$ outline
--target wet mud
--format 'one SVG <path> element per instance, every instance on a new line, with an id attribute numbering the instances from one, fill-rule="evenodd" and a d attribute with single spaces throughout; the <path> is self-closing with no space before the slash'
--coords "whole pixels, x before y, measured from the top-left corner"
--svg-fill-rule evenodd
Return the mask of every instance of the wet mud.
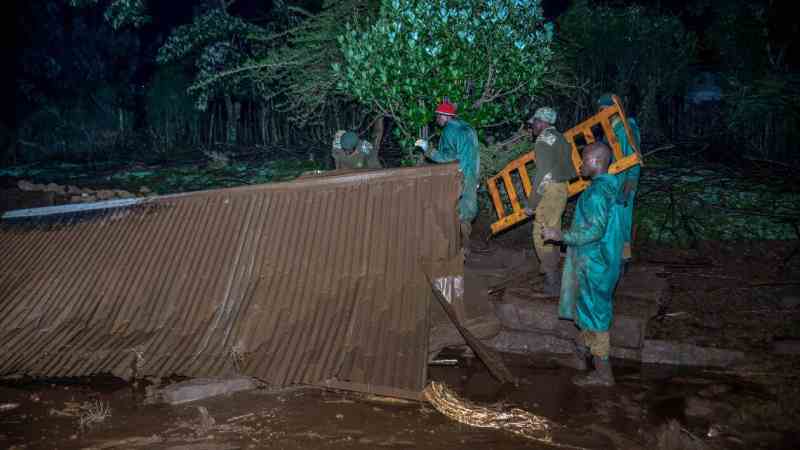
<path id="1" fill-rule="evenodd" d="M 473 428 L 447 419 L 427 404 L 317 388 L 261 389 L 174 406 L 146 404 L 144 383 L 130 384 L 114 378 L 97 377 L 77 380 L 5 380 L 0 387 L 2 402 L 20 405 L 12 410 L 0 412 L 0 447 L 22 449 L 140 448 L 157 449 L 227 449 L 250 448 L 309 449 L 387 448 L 450 449 L 489 448 L 493 449 L 556 448 L 497 430 Z M 656 439 L 660 427 L 672 418 L 709 448 L 796 448 L 797 434 L 770 431 L 768 424 L 751 424 L 733 429 L 716 422 L 717 414 L 732 413 L 740 402 L 757 402 L 771 395 L 759 387 L 736 378 L 700 371 L 657 366 L 643 366 L 614 361 L 618 385 L 610 389 L 579 389 L 570 382 L 576 371 L 562 366 L 549 356 L 505 356 L 506 362 L 521 381 L 518 387 L 497 383 L 478 360 L 449 355 L 459 360 L 458 366 L 431 366 L 428 378 L 446 383 L 466 399 L 479 404 L 501 404 L 508 408 L 519 407 L 558 423 L 553 433 L 554 442 L 574 448 L 607 449 L 649 448 Z M 89 409 L 99 401 L 108 406 L 111 414 L 102 420 L 82 426 Z M 724 410 L 704 417 L 687 416 L 688 405 L 699 402 Z M 693 406 L 702 414 L 703 404 Z"/>
<path id="2" fill-rule="evenodd" d="M 742 247 L 706 247 L 694 250 L 642 249 L 638 257 L 665 265 L 669 271 L 670 301 L 648 326 L 648 337 L 744 351 L 759 357 L 747 366 L 724 370 L 647 365 L 617 360 L 612 361 L 618 386 L 608 389 L 579 389 L 570 382 L 578 372 L 565 366 L 558 357 L 543 355 L 502 355 L 520 382 L 519 387 L 498 384 L 479 361 L 455 349 L 439 357 L 459 361 L 456 366 L 429 366 L 428 379 L 444 382 L 466 400 L 482 405 L 499 404 L 506 408 L 518 407 L 559 424 L 552 437 L 563 448 L 672 450 L 687 449 L 800 449 L 800 360 L 798 356 L 770 355 L 775 342 L 800 339 L 797 317 L 800 312 L 794 289 L 798 275 L 798 258 L 791 258 L 793 245 L 777 244 Z M 531 441 L 499 430 L 474 428 L 452 421 L 427 404 L 317 388 L 260 389 L 174 406 L 146 403 L 147 382 L 128 383 L 112 377 L 46 380 L 8 377 L 0 381 L 0 449 L 166 449 L 212 450 L 235 449 L 372 449 L 393 448 L 436 449 L 550 449 L 558 447 Z M 529 233 L 523 229 L 491 243 L 491 248 L 475 245 L 472 269 L 483 256 L 485 268 L 498 268 L 497 282 L 483 282 L 481 289 L 503 282 L 512 263 L 509 253 L 486 256 L 500 244 L 519 252 L 529 247 Z M 525 276 L 512 282 L 532 287 L 539 280 Z"/>

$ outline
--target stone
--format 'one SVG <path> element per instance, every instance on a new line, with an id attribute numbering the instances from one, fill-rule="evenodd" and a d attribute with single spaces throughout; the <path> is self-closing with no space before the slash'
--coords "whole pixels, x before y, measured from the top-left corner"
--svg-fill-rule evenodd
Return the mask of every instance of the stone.
<path id="1" fill-rule="evenodd" d="M 63 187 L 55 183 L 50 183 L 45 186 L 43 190 L 43 191 L 48 192 L 53 192 L 57 194 L 64 194 L 65 191 Z"/>
<path id="2" fill-rule="evenodd" d="M 79 195 L 82 193 L 81 189 L 73 185 L 68 185 L 66 188 L 65 193 L 69 195 Z"/>
<path id="3" fill-rule="evenodd" d="M 152 191 L 149 187 L 145 186 L 141 186 L 143 187 L 140 187 L 139 192 L 146 195 L 151 193 Z"/>
<path id="4" fill-rule="evenodd" d="M 98 190 L 96 194 L 96 198 L 101 201 L 113 199 L 115 195 L 113 191 L 109 190 Z"/>
<path id="5" fill-rule="evenodd" d="M 120 198 L 131 198 L 135 197 L 135 195 L 127 191 L 117 189 L 113 191 L 116 196 Z"/>
<path id="6" fill-rule="evenodd" d="M 559 319 L 557 300 L 553 299 L 520 298 L 514 290 L 505 294 L 503 301 L 494 303 L 494 311 L 504 328 L 525 332 L 551 334 L 564 339 L 574 339 L 577 334 L 577 329 L 572 321 Z M 646 325 L 646 318 L 631 316 L 624 314 L 615 314 L 610 332 L 612 346 L 633 349 L 640 349 L 644 340 Z"/>
<path id="7" fill-rule="evenodd" d="M 176 405 L 221 395 L 230 394 L 236 392 L 256 389 L 256 383 L 253 379 L 245 377 L 227 378 L 226 379 L 204 378 L 193 379 L 171 385 L 158 389 L 149 390 L 150 398 L 147 400 L 152 403 L 166 403 L 172 405 Z"/>
<path id="8" fill-rule="evenodd" d="M 800 340 L 779 340 L 773 342 L 773 353 L 787 355 L 800 355 Z"/>
<path id="9" fill-rule="evenodd" d="M 21 191 L 32 192 L 30 191 L 35 191 L 34 184 L 26 180 L 22 180 L 18 181 L 17 186 Z"/>
<path id="10" fill-rule="evenodd" d="M 501 352 L 521 354 L 542 353 L 571 353 L 574 347 L 571 340 L 562 338 L 555 335 L 512 330 L 502 330 L 499 334 L 485 342 L 491 347 Z"/>
<path id="11" fill-rule="evenodd" d="M 727 367 L 746 361 L 746 355 L 740 351 L 703 347 L 690 344 L 658 340 L 645 340 L 642 350 L 642 363 L 648 363 L 693 366 Z"/>

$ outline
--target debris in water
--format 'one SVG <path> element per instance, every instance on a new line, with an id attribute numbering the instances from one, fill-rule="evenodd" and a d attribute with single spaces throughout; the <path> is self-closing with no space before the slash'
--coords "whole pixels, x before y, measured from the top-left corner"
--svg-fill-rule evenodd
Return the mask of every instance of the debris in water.
<path id="1" fill-rule="evenodd" d="M 551 431 L 559 426 L 544 417 L 535 415 L 519 408 L 504 410 L 499 407 L 487 407 L 476 405 L 460 398 L 450 389 L 442 383 L 430 382 L 423 392 L 426 399 L 440 412 L 455 421 L 479 428 L 489 428 L 505 430 L 529 439 L 545 443 L 556 447 L 578 449 L 583 448 L 553 442 Z"/>
<path id="2" fill-rule="evenodd" d="M 8 402 L 10 403 L 0 403 L 0 412 L 9 411 L 18 408 L 20 405 L 17 403 L 12 403 Z"/>
<path id="3" fill-rule="evenodd" d="M 111 417 L 111 410 L 110 405 L 105 402 L 98 400 L 96 400 L 82 412 L 79 418 L 79 427 L 81 431 L 84 431 L 95 424 L 104 422 L 107 418 Z"/>

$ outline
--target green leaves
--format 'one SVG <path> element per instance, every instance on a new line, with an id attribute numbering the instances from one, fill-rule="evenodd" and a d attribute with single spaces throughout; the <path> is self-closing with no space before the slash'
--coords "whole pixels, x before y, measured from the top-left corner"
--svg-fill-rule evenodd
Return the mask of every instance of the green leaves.
<path id="1" fill-rule="evenodd" d="M 520 96 L 537 94 L 533 88 L 539 86 L 551 58 L 552 27 L 545 25 L 538 0 L 449 1 L 383 0 L 377 21 L 360 33 L 350 28 L 339 39 L 344 60 L 341 70 L 343 77 L 340 88 L 364 104 L 375 105 L 394 119 L 400 130 L 400 140 L 412 141 L 420 128 L 432 120 L 434 107 L 446 97 L 458 105 L 459 115 L 477 129 L 503 121 L 514 122 L 527 112 L 515 106 Z"/>

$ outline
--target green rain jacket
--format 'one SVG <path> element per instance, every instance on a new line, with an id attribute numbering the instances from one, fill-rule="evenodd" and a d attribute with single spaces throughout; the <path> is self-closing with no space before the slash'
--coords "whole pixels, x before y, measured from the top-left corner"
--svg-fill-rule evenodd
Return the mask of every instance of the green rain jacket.
<path id="1" fill-rule="evenodd" d="M 453 118 L 448 121 L 444 128 L 437 148 L 428 154 L 428 158 L 436 162 L 443 163 L 458 161 L 463 177 L 462 191 L 458 202 L 459 220 L 463 222 L 470 222 L 478 215 L 477 191 L 479 180 L 480 163 L 479 150 L 479 144 L 475 130 L 463 121 Z"/>
<path id="2" fill-rule="evenodd" d="M 594 178 L 591 184 L 579 198 L 571 227 L 563 236 L 563 241 L 568 247 L 567 256 L 564 267 L 559 307 L 559 315 L 563 318 L 574 320 L 581 330 L 596 332 L 608 332 L 613 314 L 613 295 L 619 276 L 623 245 L 623 237 L 621 219 L 622 209 L 617 200 L 621 189 L 620 179 L 611 174 L 603 174 Z"/>
<path id="3" fill-rule="evenodd" d="M 631 243 L 634 202 L 637 191 L 641 168 L 638 164 L 616 175 L 620 180 L 620 195 L 619 202 L 623 208 L 622 217 L 622 226 L 624 242 Z M 619 142 L 623 156 L 628 156 L 634 153 L 634 148 L 629 141 L 622 122 L 618 117 L 613 123 L 613 130 Z M 633 118 L 628 118 L 628 123 L 637 148 L 640 146 L 640 133 L 638 125 Z M 632 188 L 626 196 L 623 189 L 625 183 L 631 184 Z"/>

